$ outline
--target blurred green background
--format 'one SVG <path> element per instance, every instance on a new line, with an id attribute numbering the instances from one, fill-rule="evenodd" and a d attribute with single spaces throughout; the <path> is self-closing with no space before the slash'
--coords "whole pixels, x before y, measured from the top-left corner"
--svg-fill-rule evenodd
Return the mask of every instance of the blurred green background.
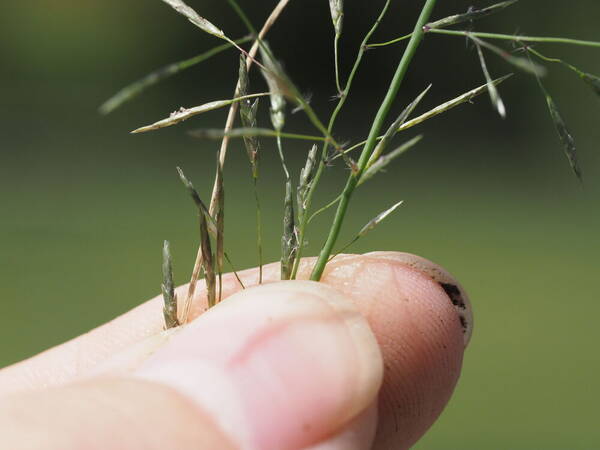
<path id="1" fill-rule="evenodd" d="M 0 59 L 0 151 L 0 295 L 3 303 L 0 324 L 0 364 L 12 363 L 77 335 L 158 294 L 162 239 L 172 240 L 177 282 L 185 282 L 193 262 L 197 240 L 194 208 L 179 183 L 173 167 L 180 164 L 208 198 L 218 143 L 192 140 L 184 130 L 222 126 L 225 109 L 153 134 L 131 136 L 127 131 L 165 117 L 172 110 L 230 96 L 236 77 L 237 54 L 228 52 L 153 89 L 108 117 L 100 117 L 95 108 L 123 85 L 164 64 L 185 58 L 217 45 L 158 0 L 84 2 L 68 0 L 5 3 L 1 4 Z M 466 285 L 475 307 L 476 329 L 456 394 L 437 424 L 416 448 L 423 449 L 583 449 L 600 448 L 597 405 L 600 395 L 598 262 L 600 218 L 599 100 L 578 78 L 557 65 L 545 81 L 577 139 L 586 182 L 582 187 L 571 173 L 534 80 L 519 73 L 500 88 L 509 112 L 507 120 L 498 119 L 486 96 L 406 133 L 407 137 L 424 132 L 424 141 L 356 195 L 341 243 L 377 213 L 401 198 L 406 205 L 355 247 L 354 251 L 399 250 L 421 254 L 446 266 Z M 330 22 L 326 0 L 294 0 L 269 40 L 297 84 L 313 95 L 313 104 L 323 118 L 331 109 L 330 95 L 334 94 Z M 395 108 L 399 110 L 431 81 L 434 87 L 419 112 L 484 82 L 475 53 L 462 38 L 429 36 L 420 50 Z M 598 0 L 567 2 L 524 0 L 506 12 L 478 23 L 478 30 L 600 39 Z M 227 248 L 238 267 L 255 266 L 254 214 L 248 163 L 239 141 L 235 143 L 226 166 L 227 212 Z M 353 95 L 335 133 L 342 140 L 355 141 L 365 136 L 403 46 L 368 52 Z M 272 143 L 265 142 L 261 184 L 267 260 L 277 260 L 282 202 L 282 176 Z M 358 43 L 383 2 L 347 2 L 346 37 L 342 49 L 342 69 L 346 72 Z M 397 2 L 376 36 L 380 41 L 409 32 L 422 1 Z M 233 36 L 244 35 L 244 29 L 222 0 L 190 0 L 190 4 Z M 538 50 L 564 58 L 591 73 L 600 73 L 600 50 L 546 44 Z M 346 172 L 338 167 L 326 177 L 318 202 L 328 201 L 341 186 Z M 437 18 L 489 2 L 444 0 L 434 13 Z M 275 1 L 242 1 L 255 23 L 260 24 Z M 311 229 L 309 254 L 317 252 L 330 218 L 325 216 Z M 308 146 L 298 142 L 285 145 L 296 175 Z M 300 113 L 288 118 L 288 130 L 312 131 Z M 514 70 L 490 54 L 489 68 L 496 76 Z"/>

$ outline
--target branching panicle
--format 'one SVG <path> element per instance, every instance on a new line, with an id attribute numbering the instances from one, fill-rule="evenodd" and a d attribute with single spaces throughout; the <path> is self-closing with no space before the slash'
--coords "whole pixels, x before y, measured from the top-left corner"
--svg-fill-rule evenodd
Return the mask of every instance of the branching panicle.
<path id="1" fill-rule="evenodd" d="M 490 6 L 478 9 L 479 8 L 471 7 L 466 13 L 460 14 L 452 15 L 436 21 L 428 23 L 425 27 L 428 29 L 442 28 L 467 22 L 472 22 L 489 16 L 506 8 L 514 4 L 519 0 L 508 0 Z"/>
<path id="2" fill-rule="evenodd" d="M 257 245 L 259 257 L 259 283 L 262 282 L 262 255 L 261 208 L 258 193 L 259 157 L 262 150 L 259 137 L 274 138 L 284 176 L 285 189 L 281 246 L 281 279 L 295 279 L 298 273 L 308 225 L 313 218 L 332 207 L 337 207 L 327 238 L 321 249 L 310 278 L 319 281 L 327 263 L 337 255 L 376 227 L 403 203 L 399 202 L 372 219 L 357 233 L 352 241 L 334 254 L 351 199 L 357 188 L 389 167 L 390 163 L 420 142 L 422 135 L 406 140 L 390 152 L 391 144 L 396 135 L 467 102 L 487 91 L 495 108 L 503 118 L 507 109 L 496 87 L 511 75 L 492 80 L 484 52 L 491 52 L 521 71 L 536 78 L 566 155 L 574 173 L 581 179 L 582 175 L 576 152 L 575 141 L 554 101 L 541 81 L 547 67 L 532 61 L 533 55 L 545 62 L 560 64 L 575 73 L 600 97 L 600 77 L 583 71 L 560 59 L 547 57 L 529 45 L 534 42 L 574 45 L 600 48 L 600 42 L 563 38 L 515 35 L 473 31 L 468 28 L 476 21 L 512 6 L 518 0 L 508 0 L 429 22 L 437 0 L 425 0 L 412 32 L 387 42 L 371 43 L 370 39 L 389 9 L 392 0 L 386 0 L 377 19 L 361 43 L 351 70 L 344 78 L 340 74 L 339 45 L 344 23 L 344 0 L 329 0 L 330 14 L 335 35 L 333 39 L 337 104 L 326 123 L 321 120 L 308 99 L 291 80 L 265 40 L 265 35 L 291 0 L 279 0 L 258 34 L 237 0 L 227 0 L 252 36 L 233 41 L 220 29 L 197 13 L 182 0 L 162 0 L 200 29 L 227 42 L 194 58 L 170 65 L 125 88 L 101 107 L 102 113 L 108 113 L 157 82 L 234 46 L 240 53 L 237 84 L 231 99 L 215 101 L 191 108 L 181 108 L 164 119 L 133 131 L 139 133 L 174 125 L 200 114 L 228 106 L 229 112 L 224 129 L 201 129 L 190 132 L 193 137 L 222 139 L 210 206 L 205 204 L 192 184 L 178 167 L 179 176 L 196 204 L 199 220 L 200 243 L 182 315 L 178 317 L 177 302 L 173 282 L 171 255 L 166 240 L 163 250 L 163 280 L 164 316 L 167 329 L 188 322 L 197 279 L 204 273 L 209 306 L 214 306 L 223 296 L 222 278 L 225 260 L 231 262 L 224 248 L 224 185 L 223 172 L 229 139 L 242 138 L 251 167 L 257 214 Z M 430 85 L 390 123 L 390 114 L 418 47 L 426 34 L 464 37 L 474 44 L 486 83 L 411 119 L 412 114 L 430 88 Z M 386 46 L 409 39 L 384 97 L 371 124 L 367 139 L 348 147 L 333 138 L 337 119 L 347 100 L 366 51 L 371 48 Z M 327 204 L 316 211 L 311 211 L 312 202 L 322 176 L 339 157 L 350 168 L 344 189 Z M 284 138 L 316 142 L 310 149 L 295 190 L 284 150 Z M 317 132 L 305 134 L 285 132 L 287 103 L 293 111 L 301 111 Z M 249 71 L 253 64 L 259 66 L 269 88 L 269 92 L 251 94 Z M 258 128 L 259 97 L 267 95 L 270 100 L 270 119 L 273 128 Z M 526 59 L 489 42 L 493 40 L 509 41 L 519 46 Z M 255 40 L 248 52 L 239 45 L 251 39 Z M 239 107 L 241 127 L 233 128 Z M 447 29 L 458 24 L 468 24 L 465 30 Z M 350 157 L 352 151 L 361 149 L 357 161 Z M 260 51 L 260 61 L 254 59 Z"/>

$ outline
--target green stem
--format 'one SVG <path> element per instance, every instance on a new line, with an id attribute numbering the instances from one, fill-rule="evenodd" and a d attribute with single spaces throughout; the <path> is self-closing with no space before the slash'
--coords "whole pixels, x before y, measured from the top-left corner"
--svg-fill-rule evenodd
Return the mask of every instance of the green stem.
<path id="1" fill-rule="evenodd" d="M 290 175 L 285 159 L 282 146 L 281 133 L 278 132 L 277 139 L 277 147 L 280 159 L 281 164 L 285 175 L 286 181 L 286 182 L 290 180 Z"/>
<path id="2" fill-rule="evenodd" d="M 308 219 L 307 222 L 309 224 L 319 215 L 339 202 L 340 198 L 339 196 L 333 200 L 313 213 Z"/>
<path id="3" fill-rule="evenodd" d="M 262 239 L 262 225 L 261 208 L 259 195 L 258 188 L 258 178 L 254 176 L 253 180 L 254 188 L 254 193 L 256 209 L 256 216 L 257 238 L 257 246 L 259 265 L 259 284 L 262 284 L 263 276 L 263 262 Z"/>
<path id="4" fill-rule="evenodd" d="M 475 32 L 460 30 L 453 30 L 434 28 L 424 30 L 428 33 L 449 35 L 456 36 L 473 36 L 481 38 L 516 41 L 516 42 L 522 42 L 556 43 L 594 47 L 600 47 L 600 42 L 556 37 L 525 36 L 504 34 L 481 32 Z M 381 47 L 394 44 L 405 40 L 412 37 L 412 33 L 389 41 L 367 45 L 370 48 Z"/>
<path id="5" fill-rule="evenodd" d="M 557 58 L 548 57 L 544 55 L 530 47 L 527 47 L 526 50 L 530 53 L 547 62 L 558 63 L 566 67 L 575 72 L 581 76 L 583 76 L 584 72 L 569 63 Z"/>
<path id="6" fill-rule="evenodd" d="M 310 280 L 319 281 L 339 235 L 344 218 L 352 195 L 375 147 L 379 133 L 384 125 L 385 120 L 398 93 L 400 87 L 418 47 L 424 36 L 423 28 L 429 19 L 437 0 L 426 0 L 410 40 L 406 48 L 383 101 L 380 106 L 372 126 L 365 146 L 358 162 L 358 169 L 356 173 L 351 173 L 342 194 L 330 232 L 311 274 Z"/>
<path id="7" fill-rule="evenodd" d="M 381 47 L 394 44 L 403 41 L 412 37 L 412 33 L 392 40 L 380 43 L 377 43 L 368 45 L 369 48 L 372 48 Z"/>
<path id="8" fill-rule="evenodd" d="M 197 138 L 220 139 L 225 136 L 231 138 L 240 138 L 254 136 L 274 138 L 280 137 L 282 138 L 318 142 L 328 142 L 327 137 L 312 135 L 308 135 L 293 133 L 279 132 L 273 129 L 257 128 L 240 128 L 236 129 L 232 129 L 226 132 L 221 129 L 205 129 L 193 130 L 188 133 L 189 135 Z"/>
<path id="9" fill-rule="evenodd" d="M 338 94 L 342 95 L 341 82 L 340 84 L 339 63 L 339 43 L 340 37 L 339 33 L 336 33 L 334 41 L 334 48 L 335 70 L 335 75 L 336 87 L 338 91 Z"/>
<path id="10" fill-rule="evenodd" d="M 386 1 L 376 21 L 363 40 L 360 46 L 358 54 L 344 89 L 340 94 L 340 98 L 330 118 L 327 130 L 330 135 L 337 119 L 345 103 L 353 83 L 354 79 L 367 48 L 367 43 L 378 27 L 390 6 L 391 0 Z M 299 245 L 291 276 L 292 280 L 296 277 L 303 251 L 308 222 L 308 214 L 316 188 L 326 167 L 327 153 L 329 146 L 329 142 L 325 141 L 322 148 L 320 161 L 318 167 L 307 194 L 305 213 L 302 221 L 299 225 Z"/>
<path id="11" fill-rule="evenodd" d="M 436 29 L 434 28 L 426 30 L 429 33 L 450 35 L 457 36 L 473 36 L 481 38 L 516 41 L 516 42 L 558 43 L 582 46 L 596 47 L 600 47 L 600 42 L 554 37 L 525 36 L 480 32 L 474 32 L 459 30 Z"/>

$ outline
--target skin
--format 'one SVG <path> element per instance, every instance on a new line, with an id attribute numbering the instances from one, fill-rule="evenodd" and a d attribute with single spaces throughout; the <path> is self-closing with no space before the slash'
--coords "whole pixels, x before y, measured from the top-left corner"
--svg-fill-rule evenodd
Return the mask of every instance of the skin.
<path id="1" fill-rule="evenodd" d="M 252 269 L 239 274 L 247 288 L 243 291 L 232 275 L 224 278 L 224 301 L 207 312 L 203 286 L 199 286 L 192 310 L 193 322 L 176 330 L 163 331 L 161 298 L 155 298 L 103 326 L 34 357 L 0 371 L 0 433 L 4 446 L 13 449 L 111 449 L 304 449 L 323 450 L 408 449 L 430 428 L 448 402 L 460 374 L 465 343 L 464 319 L 440 283 L 439 277 L 459 285 L 440 267 L 413 255 L 390 252 L 378 252 L 365 255 L 342 255 L 331 262 L 320 284 L 308 281 L 278 282 L 279 264 L 264 267 L 265 285 L 248 288 L 257 282 L 258 270 Z M 314 259 L 303 261 L 299 278 L 307 278 Z M 178 288 L 178 298 L 185 298 L 186 286 Z"/>

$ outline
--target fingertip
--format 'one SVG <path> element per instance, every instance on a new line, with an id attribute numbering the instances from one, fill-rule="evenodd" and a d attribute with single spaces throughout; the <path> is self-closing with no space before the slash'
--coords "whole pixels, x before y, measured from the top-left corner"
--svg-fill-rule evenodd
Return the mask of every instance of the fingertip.
<path id="1" fill-rule="evenodd" d="M 392 253 L 357 256 L 331 265 L 323 280 L 348 294 L 369 322 L 377 338 L 384 358 L 385 374 L 379 402 L 380 413 L 376 444 L 376 448 L 402 449 L 410 447 L 435 421 L 449 400 L 460 374 L 464 349 L 463 328 L 455 307 L 443 288 L 429 274 L 410 265 L 401 257 L 396 259 Z"/>

